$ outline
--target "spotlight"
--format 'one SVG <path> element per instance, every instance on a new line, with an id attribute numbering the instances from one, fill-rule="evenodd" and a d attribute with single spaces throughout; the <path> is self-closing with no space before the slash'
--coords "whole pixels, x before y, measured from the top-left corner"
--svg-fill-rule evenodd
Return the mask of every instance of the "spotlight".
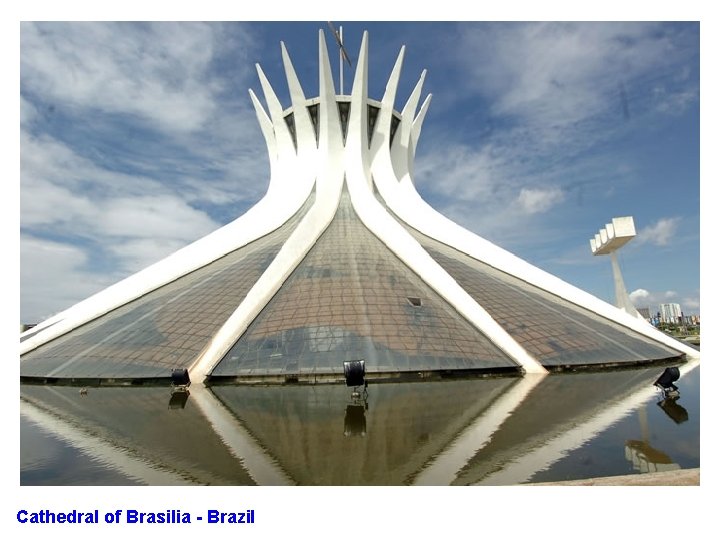
<path id="1" fill-rule="evenodd" d="M 366 386 L 365 377 L 365 365 L 364 360 L 357 360 L 353 361 L 344 361 L 344 374 L 347 387 L 356 387 L 364 385 Z"/>
<path id="2" fill-rule="evenodd" d="M 173 387 L 186 387 L 190 385 L 190 379 L 189 374 L 187 369 L 179 368 L 173 370 L 171 374 L 171 378 Z"/>
<path id="3" fill-rule="evenodd" d="M 665 369 L 658 379 L 655 381 L 654 385 L 661 389 L 665 397 L 672 396 L 679 396 L 678 387 L 673 383 L 679 379 L 680 375 L 679 369 L 676 367 L 670 367 Z"/>

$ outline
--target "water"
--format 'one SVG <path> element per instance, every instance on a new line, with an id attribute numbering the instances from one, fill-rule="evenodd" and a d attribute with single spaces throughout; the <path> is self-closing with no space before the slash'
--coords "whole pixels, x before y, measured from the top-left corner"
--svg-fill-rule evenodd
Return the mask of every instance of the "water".
<path id="1" fill-rule="evenodd" d="M 340 385 L 251 387 L 245 386 L 190 387 L 190 394 L 173 396 L 166 387 L 89 388 L 85 394 L 75 387 L 21 386 L 21 485 L 510 485 L 700 467 L 700 367 L 687 366 L 679 383 L 681 398 L 664 402 L 652 384 L 663 368 L 595 373 L 551 375 L 539 380 L 529 377 L 413 383 L 370 384 L 366 396 L 352 397 L 350 389 Z"/>

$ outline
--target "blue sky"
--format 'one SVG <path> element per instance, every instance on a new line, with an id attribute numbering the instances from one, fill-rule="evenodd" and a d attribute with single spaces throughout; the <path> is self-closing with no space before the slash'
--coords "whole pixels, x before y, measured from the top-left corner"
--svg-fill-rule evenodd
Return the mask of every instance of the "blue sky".
<path id="1" fill-rule="evenodd" d="M 363 29 L 370 32 L 370 96 L 379 100 L 401 45 L 408 46 L 396 108 L 400 110 L 424 68 L 428 71 L 423 95 L 433 95 L 416 156 L 415 177 L 419 193 L 446 216 L 530 262 L 612 303 L 614 292 L 609 258 L 591 256 L 589 239 L 614 216 L 633 215 L 639 235 L 619 252 L 625 282 L 637 306 L 656 310 L 660 302 L 678 302 L 686 314 L 700 313 L 700 25 L 696 23 L 475 23 L 467 22 L 371 23 L 335 21 L 343 26 L 347 50 L 356 57 Z M 289 106 L 278 43 L 284 40 L 308 97 L 317 93 L 317 32 L 328 25 L 324 21 L 295 23 L 20 23 L 20 322 L 37 322 L 140 269 L 241 215 L 265 193 L 269 176 L 268 158 L 247 90 L 261 94 L 254 65 L 258 61 L 285 104 Z M 351 75 L 345 70 L 345 92 L 349 93 Z"/>

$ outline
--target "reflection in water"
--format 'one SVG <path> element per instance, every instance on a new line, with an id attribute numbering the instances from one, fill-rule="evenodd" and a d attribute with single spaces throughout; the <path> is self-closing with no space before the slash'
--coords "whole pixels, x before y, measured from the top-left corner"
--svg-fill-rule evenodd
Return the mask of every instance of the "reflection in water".
<path id="1" fill-rule="evenodd" d="M 345 413 L 344 430 L 343 432 L 345 436 L 366 436 L 366 429 L 365 406 L 358 404 L 347 404 Z"/>
<path id="2" fill-rule="evenodd" d="M 626 444 L 626 458 L 632 462 L 634 468 L 642 473 L 675 470 L 681 469 L 679 464 L 673 462 L 671 458 L 666 454 L 654 448 L 646 441 L 629 440 Z"/>
<path id="3" fill-rule="evenodd" d="M 170 399 L 168 406 L 169 409 L 184 409 L 189 397 L 189 391 L 185 390 L 179 391 L 172 391 Z"/>
<path id="4" fill-rule="evenodd" d="M 685 422 L 689 419 L 689 415 L 686 409 L 677 403 L 677 397 L 667 397 L 656 404 L 677 424 Z"/>
<path id="5" fill-rule="evenodd" d="M 371 385 L 368 393 L 348 399 L 348 389 L 343 385 L 231 386 L 193 386 L 190 392 L 171 393 L 167 387 L 92 388 L 83 396 L 73 387 L 21 386 L 21 410 L 23 430 L 37 429 L 56 444 L 39 448 L 30 436 L 23 437 L 22 484 L 85 484 L 87 460 L 69 460 L 67 447 L 107 470 L 106 483 L 144 483 L 148 484 L 315 485 L 491 484 L 498 485 L 604 475 L 660 469 L 699 466 L 699 396 L 680 379 L 684 408 L 676 400 L 659 402 L 659 408 L 645 409 L 656 395 L 652 383 L 658 376 L 656 369 L 511 378 L 413 383 L 388 383 Z M 593 456 L 567 471 L 574 458 L 589 453 Z M 636 411 L 641 415 L 641 433 L 630 421 Z M 60 477 L 50 469 L 69 466 L 68 475 Z M 694 370 L 692 380 L 699 381 L 699 369 Z M 695 365 L 681 368 L 684 376 Z"/>
<path id="6" fill-rule="evenodd" d="M 346 386 L 355 386 L 350 396 L 350 402 L 346 406 L 345 412 L 344 431 L 344 436 L 365 436 L 367 424 L 365 414 L 369 407 L 368 400 L 369 395 L 368 390 L 368 384 L 363 377 L 362 381 L 355 380 L 351 377 L 348 377 L 348 367 L 349 362 L 345 362 Z M 358 389 L 360 385 L 364 385 L 364 389 L 361 393 Z M 364 374 L 364 365 L 363 367 L 363 376 Z"/>
<path id="7" fill-rule="evenodd" d="M 86 396 L 80 396 L 77 389 L 71 387 L 21 386 L 21 415 L 64 444 L 72 446 L 81 454 L 136 482 L 158 485 L 193 484 L 253 484 L 246 471 L 234 456 L 228 453 L 227 448 L 192 401 L 198 392 L 194 390 L 184 410 L 168 408 L 169 387 L 141 388 L 126 387 L 112 388 L 92 388 Z M 22 452 L 33 452 L 31 448 L 22 448 Z"/>
<path id="8" fill-rule="evenodd" d="M 643 405 L 638 411 L 638 416 L 640 423 L 641 432 L 643 440 L 629 440 L 626 442 L 625 449 L 626 458 L 633 464 L 633 468 L 638 471 L 644 473 L 677 470 L 681 467 L 676 463 L 665 453 L 651 446 L 650 441 L 650 432 L 646 409 Z"/>
<path id="9" fill-rule="evenodd" d="M 305 485 L 400 485 L 410 483 L 414 475 L 435 455 L 443 451 L 459 433 L 520 379 L 494 379 L 483 381 L 461 381 L 414 384 L 379 384 L 370 386 L 368 406 L 364 411 L 365 437 L 345 436 L 345 423 L 348 401 L 348 389 L 343 386 L 246 387 L 230 386 L 214 386 L 211 391 L 218 399 L 278 462 L 295 483 Z"/>

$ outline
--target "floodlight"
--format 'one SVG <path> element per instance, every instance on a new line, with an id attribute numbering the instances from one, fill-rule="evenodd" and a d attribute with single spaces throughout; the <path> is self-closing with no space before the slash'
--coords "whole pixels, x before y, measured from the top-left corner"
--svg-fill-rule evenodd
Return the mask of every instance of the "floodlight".
<path id="1" fill-rule="evenodd" d="M 357 387 L 366 384 L 365 379 L 365 365 L 364 360 L 356 360 L 352 361 L 346 361 L 343 363 L 344 367 L 344 374 L 347 387 Z"/>
<path id="2" fill-rule="evenodd" d="M 177 368 L 172 371 L 171 375 L 172 385 L 175 386 L 181 386 L 185 387 L 190 385 L 190 379 L 189 374 L 187 369 Z"/>
<path id="3" fill-rule="evenodd" d="M 661 389 L 665 395 L 677 394 L 679 388 L 673 383 L 679 379 L 680 375 L 679 368 L 674 366 L 666 368 L 657 380 L 655 381 L 654 385 Z"/>

